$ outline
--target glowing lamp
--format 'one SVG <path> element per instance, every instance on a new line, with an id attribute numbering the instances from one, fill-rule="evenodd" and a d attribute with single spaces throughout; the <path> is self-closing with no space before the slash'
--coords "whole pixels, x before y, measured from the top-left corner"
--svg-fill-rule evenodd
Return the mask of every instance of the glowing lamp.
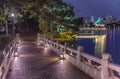
<path id="1" fill-rule="evenodd" d="M 60 58 L 58 59 L 63 60 L 65 59 L 64 54 L 60 54 Z"/>
<path id="2" fill-rule="evenodd" d="M 15 53 L 15 57 L 16 56 L 19 54 Z"/>
<path id="3" fill-rule="evenodd" d="M 43 46 L 48 47 L 50 45 L 47 43 Z"/>
<path id="4" fill-rule="evenodd" d="M 14 57 L 18 57 L 18 53 L 16 52 L 14 55 Z"/>
<path id="5" fill-rule="evenodd" d="M 12 13 L 11 16 L 14 17 L 16 15 Z"/>

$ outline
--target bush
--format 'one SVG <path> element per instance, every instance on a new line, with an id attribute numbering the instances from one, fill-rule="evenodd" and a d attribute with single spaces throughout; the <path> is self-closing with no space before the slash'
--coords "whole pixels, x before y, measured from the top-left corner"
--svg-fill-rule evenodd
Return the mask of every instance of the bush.
<path id="1" fill-rule="evenodd" d="M 54 40 L 57 40 L 61 42 L 69 42 L 74 41 L 77 34 L 74 30 L 70 29 L 66 30 L 65 32 L 61 32 L 58 34 L 55 35 L 57 36 L 54 36 Z"/>
<path id="2" fill-rule="evenodd" d="M 0 38 L 2 43 L 4 43 L 8 44 L 12 39 L 12 37 L 10 36 L 2 35 L 4 36 L 0 36 L 2 37 Z"/>
<path id="3" fill-rule="evenodd" d="M 3 49 L 12 39 L 12 37 L 10 36 L 2 35 L 0 38 L 0 49 Z"/>

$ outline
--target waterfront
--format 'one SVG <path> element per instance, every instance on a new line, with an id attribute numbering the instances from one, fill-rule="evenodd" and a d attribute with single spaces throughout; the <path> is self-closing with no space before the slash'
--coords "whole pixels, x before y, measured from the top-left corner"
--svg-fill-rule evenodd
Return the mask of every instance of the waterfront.
<path id="1" fill-rule="evenodd" d="M 112 56 L 111 59 L 112 62 L 120 65 L 120 56 L 119 58 L 120 54 L 120 42 L 119 44 L 120 40 L 120 36 L 119 38 L 120 32 L 120 30 L 116 29 L 114 30 L 107 30 L 105 34 L 97 35 L 87 35 L 79 36 L 79 39 L 78 37 L 76 45 L 79 46 L 83 46 L 84 48 L 84 52 L 89 54 L 92 55 L 99 57 L 101 57 L 102 53 L 108 53 Z"/>

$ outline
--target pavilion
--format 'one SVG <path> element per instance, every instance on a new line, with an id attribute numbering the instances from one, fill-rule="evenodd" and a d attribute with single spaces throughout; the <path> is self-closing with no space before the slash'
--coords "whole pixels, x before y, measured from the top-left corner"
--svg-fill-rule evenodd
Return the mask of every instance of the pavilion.
<path id="1" fill-rule="evenodd" d="M 104 26 L 105 26 L 105 25 L 100 17 L 99 19 L 98 17 L 97 21 L 94 22 L 95 27 Z"/>

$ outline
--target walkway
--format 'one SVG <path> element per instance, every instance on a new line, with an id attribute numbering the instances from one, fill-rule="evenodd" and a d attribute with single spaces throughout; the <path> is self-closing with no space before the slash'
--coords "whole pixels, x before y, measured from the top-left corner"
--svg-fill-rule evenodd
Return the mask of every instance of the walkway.
<path id="1" fill-rule="evenodd" d="M 33 40 L 32 38 L 34 37 L 23 37 L 22 40 L 20 47 L 18 51 L 18 53 L 19 57 L 15 57 L 15 58 L 12 63 L 11 70 L 9 72 L 7 79 L 92 79 L 91 77 L 87 75 L 71 64 L 65 60 L 59 60 L 59 56 L 53 51 L 48 47 L 49 48 L 45 48 L 42 46 L 37 46 L 35 40 L 34 42 L 35 36 Z"/>

